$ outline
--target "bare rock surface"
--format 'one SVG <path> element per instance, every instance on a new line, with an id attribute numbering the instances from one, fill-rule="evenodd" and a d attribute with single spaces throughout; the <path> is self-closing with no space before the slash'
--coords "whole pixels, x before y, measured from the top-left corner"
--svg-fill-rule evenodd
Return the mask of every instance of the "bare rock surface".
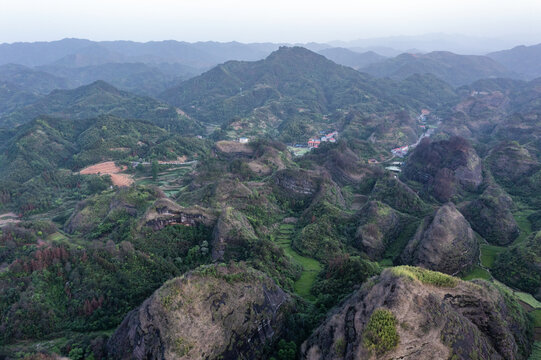
<path id="1" fill-rule="evenodd" d="M 416 360 L 449 359 L 465 359 L 502 360 L 527 359 L 531 341 L 526 329 L 527 316 L 513 299 L 485 281 L 467 282 L 442 274 L 418 268 L 405 266 L 385 270 L 380 276 L 366 283 L 362 288 L 331 312 L 325 321 L 301 346 L 301 358 L 310 360 L 337 359 L 404 359 Z M 391 314 L 395 321 L 393 327 L 398 336 L 397 344 L 386 351 L 379 353 L 371 349 L 367 340 L 367 325 L 376 310 L 383 310 Z"/>
<path id="2" fill-rule="evenodd" d="M 446 203 L 436 211 L 433 217 L 426 218 L 420 225 L 414 237 L 410 241 L 404 250 L 401 256 L 404 263 L 423 267 L 429 269 L 439 271 L 450 274 L 455 274 L 468 267 L 476 261 L 479 253 L 479 247 L 473 231 L 469 224 L 463 216 L 452 203 Z"/>
<path id="3" fill-rule="evenodd" d="M 129 313 L 110 339 L 107 345 L 110 357 L 116 359 L 231 359 L 260 359 L 264 345 L 278 337 L 283 326 L 284 314 L 291 306 L 291 298 L 268 277 L 242 264 L 236 265 L 214 265 L 201 268 L 181 277 L 168 281 L 138 308 Z"/>

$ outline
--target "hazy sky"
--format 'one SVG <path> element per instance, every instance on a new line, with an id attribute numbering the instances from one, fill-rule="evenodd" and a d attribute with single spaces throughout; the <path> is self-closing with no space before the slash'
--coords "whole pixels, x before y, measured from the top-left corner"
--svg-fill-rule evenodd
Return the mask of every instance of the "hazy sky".
<path id="1" fill-rule="evenodd" d="M 0 42 L 54 40 L 69 37 L 87 38 L 93 40 L 126 39 L 140 41 L 171 39 L 189 41 L 204 40 L 254 42 L 270 41 L 275 42 L 323 42 L 333 40 L 348 40 L 396 35 L 414 35 L 439 32 L 487 37 L 514 37 L 519 34 L 525 42 L 541 42 L 541 0 L 358 0 L 354 1 L 338 0 L 109 0 L 0 0 Z"/>

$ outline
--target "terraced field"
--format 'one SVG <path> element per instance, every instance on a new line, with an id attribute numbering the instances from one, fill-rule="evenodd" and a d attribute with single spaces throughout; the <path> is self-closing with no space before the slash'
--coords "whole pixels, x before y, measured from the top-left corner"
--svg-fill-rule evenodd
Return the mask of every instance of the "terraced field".
<path id="1" fill-rule="evenodd" d="M 150 184 L 157 185 L 165 192 L 168 197 L 173 197 L 181 190 L 180 186 L 178 182 L 183 177 L 189 172 L 193 170 L 194 163 L 184 165 L 174 166 L 162 172 L 159 173 L 155 182 L 151 177 L 138 178 L 137 183 L 141 185 L 148 185 Z"/>
<path id="2" fill-rule="evenodd" d="M 322 269 L 321 265 L 316 259 L 305 257 L 297 253 L 291 246 L 291 237 L 295 226 L 291 224 L 281 224 L 279 230 L 276 240 L 280 247 L 284 250 L 286 254 L 303 267 L 302 273 L 299 279 L 295 282 L 294 287 L 295 292 L 304 298 L 310 300 L 314 300 L 314 296 L 310 294 L 310 290 L 317 276 Z"/>

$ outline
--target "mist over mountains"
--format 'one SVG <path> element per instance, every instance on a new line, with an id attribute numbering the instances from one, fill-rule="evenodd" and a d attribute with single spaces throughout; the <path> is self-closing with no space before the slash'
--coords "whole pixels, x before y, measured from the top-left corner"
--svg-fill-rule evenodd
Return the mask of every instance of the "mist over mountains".
<path id="1" fill-rule="evenodd" d="M 217 65 L 231 60 L 250 61 L 262 59 L 285 44 L 259 43 L 246 44 L 235 42 L 224 43 L 212 42 L 191 43 L 175 41 L 159 41 L 143 43 L 128 41 L 106 41 L 98 42 L 80 39 L 65 39 L 51 42 L 0 44 L 0 81 L 34 96 L 47 93 L 54 89 L 71 89 L 100 80 L 108 82 L 116 87 L 142 95 L 154 96 Z M 296 44 L 319 53 L 337 63 L 377 77 L 388 77 L 394 79 L 404 79 L 413 74 L 430 73 L 454 86 L 465 85 L 478 79 L 502 77 L 529 80 L 541 75 L 538 60 L 539 46 L 522 46 L 475 56 L 457 54 L 449 51 L 453 49 L 466 54 L 479 54 L 482 48 L 472 49 L 477 45 L 483 44 L 486 49 L 506 44 L 484 39 L 437 34 L 417 37 L 402 37 L 344 42 Z M 445 48 L 447 51 L 432 51 Z"/>

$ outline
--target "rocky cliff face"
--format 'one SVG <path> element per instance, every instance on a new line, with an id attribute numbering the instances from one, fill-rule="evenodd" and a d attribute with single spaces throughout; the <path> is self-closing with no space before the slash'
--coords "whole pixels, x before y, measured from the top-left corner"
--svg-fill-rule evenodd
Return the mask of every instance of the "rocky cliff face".
<path id="1" fill-rule="evenodd" d="M 479 157 L 471 145 L 464 139 L 457 137 L 450 138 L 452 139 L 432 142 L 428 139 L 422 141 L 416 148 L 406 163 L 403 174 L 408 179 L 417 181 L 425 184 L 426 191 L 441 201 L 448 201 L 462 189 L 469 190 L 475 190 L 481 183 L 483 179 L 481 161 Z"/>
<path id="2" fill-rule="evenodd" d="M 271 280 L 261 273 L 241 265 L 216 265 L 202 268 L 181 277 L 168 281 L 138 308 L 129 313 L 110 339 L 107 346 L 110 357 L 116 359 L 259 359 L 263 351 L 264 345 L 273 341 L 280 333 L 283 326 L 284 313 L 291 307 L 291 298 Z"/>
<path id="3" fill-rule="evenodd" d="M 386 270 L 378 277 L 369 282 L 331 313 L 325 321 L 301 347 L 301 358 L 310 360 L 329 359 L 409 359 L 413 360 L 438 359 L 468 359 L 499 360 L 526 359 L 530 349 L 530 336 L 527 330 L 527 317 L 516 302 L 485 281 L 467 282 L 438 273 L 411 267 L 399 267 Z M 375 314 L 382 311 L 389 314 L 388 321 L 374 322 Z M 379 331 L 373 332 L 374 323 Z"/>
<path id="4" fill-rule="evenodd" d="M 244 252 L 249 247 L 249 243 L 256 241 L 257 237 L 251 224 L 242 213 L 230 207 L 223 209 L 214 230 L 212 244 L 212 257 L 213 261 L 233 259 L 234 260 L 244 260 L 245 256 Z"/>
<path id="5" fill-rule="evenodd" d="M 371 201 L 360 209 L 360 224 L 357 230 L 354 243 L 356 247 L 365 252 L 371 260 L 379 260 L 394 237 L 398 235 L 402 227 L 400 216 L 398 212 L 383 203 L 376 201 Z"/>
<path id="6" fill-rule="evenodd" d="M 168 198 L 160 198 L 153 205 L 148 208 L 141 221 L 140 225 L 151 227 L 154 230 L 159 230 L 169 225 L 178 225 L 193 226 L 199 224 L 210 226 L 214 224 L 216 220 L 216 216 L 207 210 L 200 207 L 185 208 L 180 206 Z"/>
<path id="7" fill-rule="evenodd" d="M 280 171 L 275 174 L 275 183 L 280 188 L 291 196 L 304 197 L 311 197 L 319 190 L 319 181 L 316 175 L 304 170 L 291 170 L 289 169 Z"/>
<path id="8" fill-rule="evenodd" d="M 421 224 L 412 240 L 408 243 L 401 256 L 404 263 L 423 267 L 429 269 L 439 271 L 450 274 L 455 274 L 466 268 L 474 263 L 478 256 L 479 248 L 472 229 L 467 221 L 452 203 L 447 203 L 438 209 L 433 217 L 425 219 Z"/>
<path id="9" fill-rule="evenodd" d="M 515 207 L 511 198 L 499 187 L 492 185 L 487 188 L 479 198 L 466 204 L 461 207 L 461 211 L 475 230 L 488 241 L 500 245 L 507 245 L 514 241 L 519 235 L 519 228 L 511 212 Z"/>

